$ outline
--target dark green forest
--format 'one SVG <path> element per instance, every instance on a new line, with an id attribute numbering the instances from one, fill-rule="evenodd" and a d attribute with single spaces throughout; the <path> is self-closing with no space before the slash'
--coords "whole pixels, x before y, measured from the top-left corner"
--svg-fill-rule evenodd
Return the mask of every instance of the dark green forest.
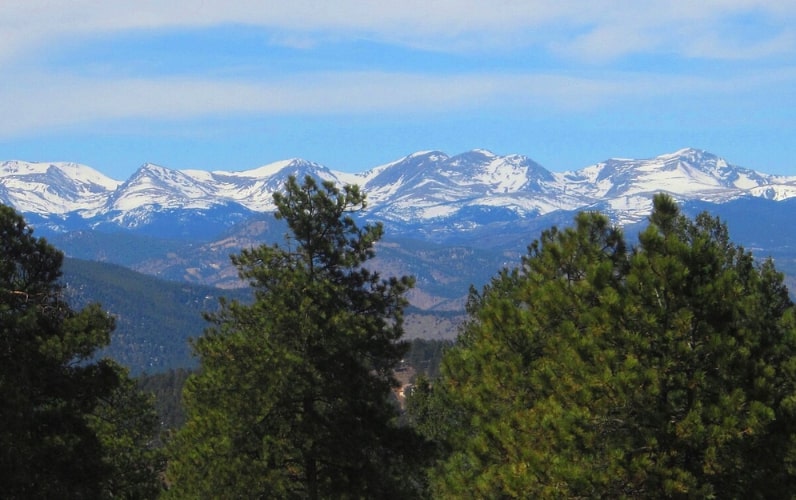
<path id="1" fill-rule="evenodd" d="M 175 368 L 164 372 L 139 374 L 136 378 L 140 388 L 146 393 L 154 395 L 154 407 L 159 417 L 162 431 L 167 432 L 178 428 L 185 422 L 185 412 L 182 402 L 182 390 L 187 379 L 194 370 L 183 368 Z M 434 380 L 439 374 L 440 366 L 444 352 L 453 345 L 453 341 L 439 340 L 414 339 L 410 342 L 408 351 L 401 366 L 407 366 L 412 368 L 414 372 L 409 382 L 414 383 L 417 378 L 421 377 Z"/>
<path id="2" fill-rule="evenodd" d="M 220 297 L 250 302 L 252 295 L 248 288 L 224 289 L 159 279 L 114 264 L 70 258 L 64 258 L 62 280 L 65 287 L 64 293 L 68 301 L 76 307 L 82 307 L 94 302 L 98 303 L 115 318 L 115 329 L 109 346 L 100 350 L 98 356 L 107 355 L 128 368 L 133 375 L 155 374 L 171 370 L 192 369 L 197 366 L 197 360 L 192 354 L 188 339 L 200 336 L 208 325 L 202 314 L 218 310 Z M 443 322 L 446 329 L 442 333 L 444 337 L 450 337 L 449 329 L 459 321 L 462 313 L 454 311 L 424 311 L 408 305 L 405 312 L 413 338 L 435 338 L 441 335 L 433 329 Z"/>
<path id="3" fill-rule="evenodd" d="M 63 267 L 66 298 L 76 307 L 81 307 L 93 302 L 98 303 L 115 318 L 116 328 L 109 346 L 100 350 L 98 354 L 109 356 L 130 369 L 132 374 L 155 373 L 175 369 L 196 367 L 196 361 L 191 352 L 187 339 L 199 336 L 207 324 L 202 314 L 217 309 L 220 295 L 245 301 L 251 295 L 248 289 L 222 290 L 212 287 L 165 281 L 133 271 L 118 265 L 66 258 Z"/>

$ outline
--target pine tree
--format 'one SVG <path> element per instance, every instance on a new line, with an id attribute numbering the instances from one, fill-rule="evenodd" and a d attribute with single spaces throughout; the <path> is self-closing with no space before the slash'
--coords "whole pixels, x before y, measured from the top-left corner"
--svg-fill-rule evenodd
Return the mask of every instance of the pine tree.
<path id="1" fill-rule="evenodd" d="M 154 423 L 121 427 L 111 421 L 98 426 L 101 416 L 133 410 L 147 412 L 146 404 L 126 408 L 118 398 L 135 397 L 136 393 L 124 371 L 111 360 L 94 360 L 96 350 L 108 344 L 114 322 L 96 303 L 76 312 L 63 299 L 59 279 L 63 254 L 42 239 L 35 238 L 22 217 L 9 207 L 0 205 L 0 402 L 0 495 L 4 498 L 108 498 L 123 490 L 131 492 L 137 487 L 126 481 L 119 465 L 124 458 L 119 453 L 141 453 L 153 462 L 138 463 L 142 472 L 135 480 L 157 484 L 157 462 L 153 455 L 139 449 L 155 431 Z M 123 446 L 108 446 L 111 437 L 132 436 L 131 432 L 142 438 Z M 128 498 L 141 498 L 134 493 Z"/>
<path id="2" fill-rule="evenodd" d="M 112 471 L 103 482 L 101 494 L 95 498 L 122 499 L 156 499 L 163 489 L 162 474 L 165 468 L 165 457 L 157 435 L 160 427 L 160 422 L 154 406 L 154 397 L 140 389 L 136 380 L 130 378 L 126 369 L 116 365 L 116 371 L 120 383 L 109 396 L 105 396 L 88 418 L 89 426 L 97 435 L 103 448 L 103 463 Z"/>
<path id="3" fill-rule="evenodd" d="M 649 224 L 634 248 L 627 250 L 623 235 L 598 214 L 580 214 L 573 229 L 548 230 L 534 243 L 519 269 L 502 271 L 480 294 L 472 293 L 469 320 L 456 346 L 444 358 L 441 377 L 425 397 L 445 401 L 448 418 L 433 431 L 445 454 L 432 472 L 432 483 L 439 496 L 578 497 L 640 498 L 661 497 L 780 498 L 792 495 L 796 482 L 793 464 L 796 440 L 796 328 L 793 304 L 772 262 L 757 264 L 749 253 L 731 243 L 725 225 L 704 213 L 692 221 L 682 215 L 671 197 L 656 196 Z"/>
<path id="4" fill-rule="evenodd" d="M 782 278 L 769 260 L 757 266 L 751 254 L 731 243 L 727 229 L 719 220 L 702 213 L 693 222 L 682 216 L 672 198 L 658 196 L 648 229 L 640 235 L 638 248 L 631 258 L 623 306 L 624 328 L 618 342 L 642 370 L 626 373 L 621 388 L 629 408 L 634 410 L 622 428 L 628 449 L 639 451 L 623 456 L 622 466 L 634 480 L 625 485 L 640 496 L 660 491 L 669 496 L 683 495 L 724 498 L 783 498 L 793 494 L 796 478 L 791 472 L 794 448 L 794 408 L 787 402 L 796 397 L 796 330 L 793 306 Z"/>
<path id="5" fill-rule="evenodd" d="M 388 498 L 401 496 L 412 490 L 411 476 L 406 478 L 415 441 L 412 430 L 395 427 L 397 408 L 390 398 L 395 381 L 391 372 L 407 348 L 401 341 L 404 293 L 412 284 L 410 277 L 384 279 L 362 266 L 374 253 L 374 244 L 382 237 L 382 225 L 357 226 L 350 212 L 363 208 L 366 200 L 355 185 L 339 189 L 327 181 L 320 186 L 309 176 L 300 186 L 294 177 L 288 180 L 285 194 L 276 194 L 277 218 L 285 220 L 292 234 L 285 245 L 263 245 L 232 257 L 242 279 L 249 280 L 255 295 L 253 304 L 222 301 L 221 311 L 207 316 L 212 325 L 193 345 L 202 365 L 198 373 L 189 379 L 184 392 L 188 421 L 173 443 L 169 473 L 175 497 L 317 498 L 352 497 Z"/>

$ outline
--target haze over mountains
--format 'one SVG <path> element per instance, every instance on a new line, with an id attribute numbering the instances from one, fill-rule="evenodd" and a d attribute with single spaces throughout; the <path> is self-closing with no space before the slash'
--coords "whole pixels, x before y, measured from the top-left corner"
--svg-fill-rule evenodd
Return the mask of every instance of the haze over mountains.
<path id="1" fill-rule="evenodd" d="M 516 264 L 527 246 L 546 227 L 569 224 L 576 210 L 602 210 L 618 224 L 631 228 L 647 216 L 654 193 L 668 192 L 684 205 L 686 212 L 707 209 L 715 213 L 737 214 L 727 219 L 735 241 L 781 260 L 788 271 L 792 261 L 791 213 L 796 202 L 796 177 L 778 176 L 735 165 L 711 153 L 694 149 L 684 149 L 649 159 L 610 159 L 570 172 L 551 172 L 524 155 L 499 156 L 482 149 L 451 156 L 437 151 L 418 152 L 358 174 L 343 173 L 306 160 L 291 159 L 240 172 L 177 170 L 145 163 L 126 181 L 112 179 L 87 166 L 70 163 L 35 163 L 11 160 L 0 163 L 0 201 L 19 209 L 39 233 L 46 236 L 70 256 L 111 262 L 168 279 L 228 287 L 242 286 L 227 258 L 246 246 L 281 240 L 286 230 L 272 218 L 272 193 L 281 188 L 289 175 L 311 176 L 341 184 L 359 184 L 368 195 L 368 207 L 360 216 L 363 220 L 384 222 L 387 231 L 374 264 L 386 273 L 417 275 L 419 288 L 413 292 L 413 303 L 423 308 L 458 307 L 470 284 L 482 285 L 503 266 Z"/>

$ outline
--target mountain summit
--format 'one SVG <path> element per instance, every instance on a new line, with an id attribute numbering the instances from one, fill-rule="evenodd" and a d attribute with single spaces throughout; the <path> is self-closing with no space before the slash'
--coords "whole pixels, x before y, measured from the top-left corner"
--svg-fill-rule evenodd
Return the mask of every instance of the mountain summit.
<path id="1" fill-rule="evenodd" d="M 19 161 L 5 161 L 0 164 L 0 202 L 14 207 L 22 213 L 53 214 L 65 214 L 71 212 L 78 212 L 89 217 L 99 210 L 122 183 L 114 180 L 89 167 L 73 163 L 35 163 Z"/>

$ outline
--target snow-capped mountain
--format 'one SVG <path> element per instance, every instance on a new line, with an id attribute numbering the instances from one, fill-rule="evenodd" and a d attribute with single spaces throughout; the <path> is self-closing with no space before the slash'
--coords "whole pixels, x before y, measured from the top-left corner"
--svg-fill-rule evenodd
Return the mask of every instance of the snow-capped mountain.
<path id="1" fill-rule="evenodd" d="M 237 203 L 253 211 L 269 211 L 274 208 L 271 197 L 274 192 L 282 188 L 288 177 L 292 175 L 302 178 L 306 175 L 341 183 L 345 182 L 328 169 L 319 164 L 296 159 L 266 165 L 252 170 L 237 172 L 186 170 L 178 171 L 147 163 L 141 167 L 113 193 L 105 206 L 106 210 L 123 212 L 148 207 L 175 209 L 205 209 L 218 205 Z"/>
<path id="2" fill-rule="evenodd" d="M 87 166 L 74 163 L 36 163 L 20 161 L 5 161 L 0 164 L 0 202 L 13 206 L 18 210 L 24 213 L 49 214 L 60 215 L 72 212 L 77 212 L 90 216 L 103 207 L 108 198 L 117 190 L 122 183 L 112 179 Z"/>
<path id="3" fill-rule="evenodd" d="M 572 172 L 562 174 L 561 179 L 570 189 L 585 198 L 596 200 L 595 207 L 612 214 L 617 220 L 633 222 L 649 212 L 652 196 L 659 192 L 666 192 L 681 200 L 700 200 L 721 203 L 743 196 L 766 197 L 770 199 L 784 199 L 796 195 L 796 177 L 775 176 L 732 165 L 725 160 L 707 152 L 694 149 L 685 149 L 650 159 L 612 159 Z"/>
<path id="4" fill-rule="evenodd" d="M 282 188 L 289 175 L 310 176 L 339 183 L 358 183 L 368 195 L 368 218 L 389 222 L 392 227 L 428 225 L 458 231 L 471 229 L 490 222 L 526 219 L 560 211 L 598 209 L 606 211 L 619 223 L 635 222 L 648 213 L 652 195 L 663 190 L 682 200 L 698 200 L 722 203 L 744 196 L 781 200 L 796 196 L 796 177 L 775 176 L 732 165 L 720 157 L 695 149 L 686 149 L 649 159 L 610 159 L 576 171 L 553 173 L 523 155 L 500 156 L 481 149 L 453 156 L 437 151 L 419 152 L 359 174 L 336 172 L 316 163 L 298 159 L 282 161 L 249 170 L 235 172 L 187 170 L 175 170 L 147 163 L 124 182 L 109 178 L 87 166 L 70 163 L 43 163 L 7 162 L 0 164 L 0 200 L 24 212 L 46 217 L 81 218 L 91 227 L 112 225 L 138 229 L 151 224 L 165 225 L 164 216 L 200 219 L 213 211 L 219 222 L 226 216 L 237 221 L 251 213 L 273 211 L 272 193 Z"/>
<path id="5" fill-rule="evenodd" d="M 156 165 L 147 163 L 141 167 L 112 194 L 105 206 L 106 210 L 124 212 L 147 206 L 154 206 L 165 209 L 181 208 L 186 209 L 198 209 L 207 208 L 217 202 L 217 198 L 204 183 L 199 182 L 186 172 L 172 170 Z"/>
<path id="6" fill-rule="evenodd" d="M 521 155 L 499 156 L 484 150 L 476 150 L 451 157 L 439 152 L 416 153 L 365 174 L 363 187 L 373 206 L 373 213 L 381 219 L 406 222 L 451 218 L 463 211 L 470 211 L 474 207 L 507 209 L 519 216 L 532 216 L 563 208 L 568 209 L 584 204 L 585 200 L 569 196 L 553 174 L 529 158 Z"/>

